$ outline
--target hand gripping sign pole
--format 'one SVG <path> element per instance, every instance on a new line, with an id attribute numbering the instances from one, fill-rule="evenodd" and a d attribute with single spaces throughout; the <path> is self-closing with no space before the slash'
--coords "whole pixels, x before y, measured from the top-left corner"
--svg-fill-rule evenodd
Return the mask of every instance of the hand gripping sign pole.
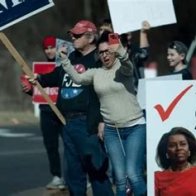
<path id="1" fill-rule="evenodd" d="M 19 65 L 20 65 L 23 70 L 29 77 L 33 78 L 35 76 L 29 67 L 17 51 L 8 39 L 4 33 L 0 32 L 0 38 L 3 43 L 11 54 L 15 59 Z M 46 93 L 42 87 L 39 83 L 40 82 L 36 81 L 36 85 L 38 89 L 46 100 L 52 109 L 63 124 L 65 125 L 66 123 L 65 119 L 58 109 L 47 94 Z"/>

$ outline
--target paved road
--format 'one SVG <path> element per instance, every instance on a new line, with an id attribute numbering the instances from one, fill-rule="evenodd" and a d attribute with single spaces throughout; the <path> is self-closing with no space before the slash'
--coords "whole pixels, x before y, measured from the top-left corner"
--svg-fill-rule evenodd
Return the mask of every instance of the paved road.
<path id="1" fill-rule="evenodd" d="M 28 190 L 38 190 L 39 187 L 39 192 L 43 191 L 43 187 L 47 184 L 51 177 L 48 171 L 48 163 L 44 147 L 43 148 L 42 137 L 38 125 L 38 124 L 28 126 L 19 126 L 21 125 L 14 126 L 10 126 L 0 127 L 0 196 L 6 196 L 17 195 L 17 193 L 24 192 Z M 61 146 L 61 152 L 63 151 Z M 35 196 L 40 196 L 36 194 Z"/>

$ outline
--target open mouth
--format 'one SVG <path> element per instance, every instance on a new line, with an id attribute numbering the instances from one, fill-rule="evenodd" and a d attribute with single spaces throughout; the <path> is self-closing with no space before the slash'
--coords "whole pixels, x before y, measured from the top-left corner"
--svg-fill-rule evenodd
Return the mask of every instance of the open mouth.
<path id="1" fill-rule="evenodd" d="M 105 64 L 107 64 L 111 61 L 107 58 L 105 58 L 104 61 Z"/>
<path id="2" fill-rule="evenodd" d="M 174 61 L 168 61 L 169 65 L 174 65 Z"/>
<path id="3" fill-rule="evenodd" d="M 108 58 L 106 61 L 105 59 L 105 63 L 108 64 L 109 62 Z"/>

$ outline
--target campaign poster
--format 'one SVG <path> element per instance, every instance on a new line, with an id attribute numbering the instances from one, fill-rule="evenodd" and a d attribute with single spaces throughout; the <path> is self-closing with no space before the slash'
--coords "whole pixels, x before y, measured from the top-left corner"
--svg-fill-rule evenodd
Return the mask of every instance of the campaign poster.
<path id="1" fill-rule="evenodd" d="M 67 41 L 62 39 L 57 38 L 56 41 L 56 50 L 58 51 L 60 48 L 65 47 L 67 51 L 67 56 L 71 55 L 69 54 L 71 53 L 75 50 L 72 42 Z M 61 57 L 60 59 L 59 55 L 56 55 L 55 61 L 57 66 L 61 66 Z"/>
<path id="2" fill-rule="evenodd" d="M 56 63 L 54 62 L 34 62 L 33 65 L 33 73 L 40 74 L 44 74 L 49 73 L 54 70 L 55 66 L 56 68 Z M 33 95 L 32 99 L 33 103 L 42 104 L 48 104 L 47 102 L 40 92 L 37 88 L 38 87 L 34 87 Z M 43 89 L 45 90 L 45 91 L 49 96 L 53 102 L 54 103 L 56 103 L 58 92 L 58 87 L 54 87 L 50 88 L 48 87 Z"/>
<path id="3" fill-rule="evenodd" d="M 148 78 L 143 78 L 139 79 L 138 89 L 137 94 L 137 99 L 139 103 L 141 108 L 144 109 L 146 109 L 146 83 L 147 81 L 162 80 L 182 80 L 182 74 L 173 74 L 173 75 L 157 76 L 158 77 Z"/>
<path id="4" fill-rule="evenodd" d="M 51 0 L 0 0 L 0 31 L 6 28 L 23 20 L 48 8 L 54 5 L 53 1 Z"/>
<path id="5" fill-rule="evenodd" d="M 165 132 L 169 132 L 172 128 L 177 127 L 183 127 L 191 131 L 196 137 L 196 81 L 192 80 L 187 80 L 159 81 L 158 80 L 154 81 L 146 81 L 146 97 L 147 131 L 147 172 L 148 194 L 150 196 L 154 196 L 155 191 L 154 186 L 154 175 L 155 171 L 160 171 L 162 170 L 157 164 L 155 160 L 157 147 L 159 141 Z"/>

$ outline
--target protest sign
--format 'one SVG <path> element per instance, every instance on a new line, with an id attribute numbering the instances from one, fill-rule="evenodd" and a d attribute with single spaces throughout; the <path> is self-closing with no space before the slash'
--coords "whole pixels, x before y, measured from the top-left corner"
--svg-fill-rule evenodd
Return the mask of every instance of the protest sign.
<path id="1" fill-rule="evenodd" d="M 196 123 L 196 87 L 196 83 L 194 80 L 168 81 L 154 81 L 150 80 L 146 82 L 146 98 L 147 128 L 147 169 L 148 195 L 154 196 L 154 172 L 162 170 L 157 165 L 155 161 L 156 150 L 159 141 L 163 134 L 170 131 L 173 127 L 183 127 L 191 131 L 196 136 L 196 129 L 195 131 Z"/>
<path id="2" fill-rule="evenodd" d="M 45 74 L 50 72 L 53 71 L 56 65 L 56 63 L 50 62 L 34 62 L 33 65 L 33 73 L 40 74 Z M 36 86 L 34 88 L 32 101 L 34 102 L 32 103 L 44 104 L 48 104 L 48 103 L 42 95 L 40 91 L 38 90 Z M 48 86 L 48 88 L 44 88 L 45 91 L 49 96 L 53 102 L 54 103 L 56 103 L 58 92 L 58 87 L 49 88 Z"/>
<path id="3" fill-rule="evenodd" d="M 54 5 L 53 1 L 51 0 L 0 0 L 0 30 L 2 30 L 16 23 L 29 17 L 46 9 Z"/>
<path id="4" fill-rule="evenodd" d="M 56 41 L 56 50 L 58 51 L 60 48 L 65 47 L 67 51 L 67 56 L 69 56 L 71 52 L 73 52 L 75 50 L 73 46 L 73 43 L 62 39 L 57 38 Z M 55 61 L 57 66 L 60 66 L 61 64 L 61 57 L 60 59 L 59 55 L 56 55 Z"/>
<path id="5" fill-rule="evenodd" d="M 115 32 L 119 33 L 119 34 L 137 30 L 141 29 L 141 25 L 142 21 L 147 20 L 153 28 L 154 27 L 169 24 L 176 23 L 176 18 L 175 16 L 173 4 L 171 0 L 158 0 L 154 1 L 150 0 L 108 0 L 108 5 L 113 26 Z"/>
<path id="6" fill-rule="evenodd" d="M 4 29 L 22 20 L 47 8 L 52 6 L 53 4 L 52 0 L 30 0 L 32 1 L 26 0 L 0 0 L 0 19 L 1 17 L 0 26 L 0 30 Z M 30 77 L 34 77 L 33 73 L 22 57 L 20 55 L 12 44 L 7 37 L 3 32 L 0 32 L 0 39 L 17 62 L 21 67 L 25 73 L 26 74 Z M 64 117 L 55 105 L 48 95 L 41 86 L 38 81 L 36 81 L 36 85 L 39 90 L 43 96 L 47 101 L 51 108 L 63 124 L 67 124 Z"/>
<path id="7" fill-rule="evenodd" d="M 152 78 L 144 79 L 139 79 L 138 89 L 137 94 L 137 99 L 139 103 L 141 108 L 144 109 L 146 109 L 146 83 L 147 81 L 156 80 L 182 80 L 182 74 L 173 74 L 175 75 L 170 75 L 160 76 Z"/>

